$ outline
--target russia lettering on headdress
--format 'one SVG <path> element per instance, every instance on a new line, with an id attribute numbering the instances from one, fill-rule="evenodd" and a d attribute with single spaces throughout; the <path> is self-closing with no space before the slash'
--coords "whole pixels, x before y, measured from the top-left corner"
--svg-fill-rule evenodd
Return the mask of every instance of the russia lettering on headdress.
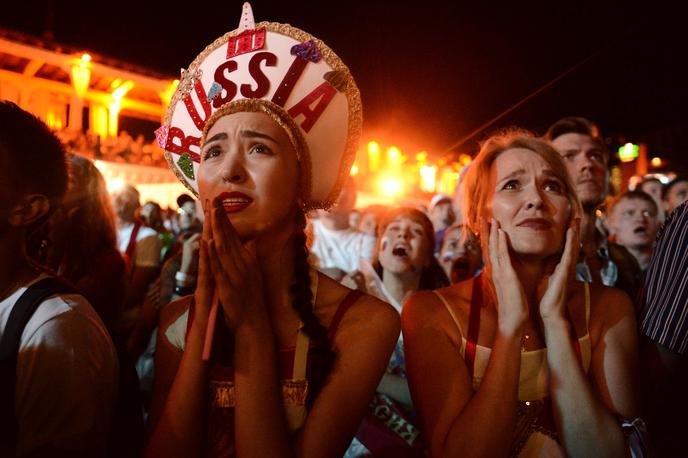
<path id="1" fill-rule="evenodd" d="M 227 51 L 227 56 L 235 57 L 239 55 L 254 52 L 246 64 L 248 73 L 253 81 L 239 84 L 231 79 L 232 73 L 239 70 L 240 62 L 229 58 L 215 69 L 213 75 L 213 93 L 211 98 L 199 78 L 185 81 L 188 86 L 182 100 L 188 114 L 196 128 L 202 132 L 213 111 L 232 101 L 240 94 L 243 98 L 256 99 L 264 98 L 270 92 L 271 82 L 263 69 L 278 66 L 278 56 L 268 51 L 259 51 L 265 47 L 265 28 L 256 30 L 247 30 L 229 40 Z M 273 103 L 285 108 L 287 112 L 300 126 L 306 133 L 310 132 L 338 91 L 331 83 L 323 78 L 321 83 L 289 108 L 284 107 L 297 83 L 310 63 L 320 62 L 321 54 L 313 42 L 309 41 L 293 46 L 291 53 L 295 57 L 279 83 L 271 99 Z M 186 135 L 180 127 L 170 127 L 165 149 L 178 154 L 188 153 L 194 162 L 200 162 L 200 136 Z"/>

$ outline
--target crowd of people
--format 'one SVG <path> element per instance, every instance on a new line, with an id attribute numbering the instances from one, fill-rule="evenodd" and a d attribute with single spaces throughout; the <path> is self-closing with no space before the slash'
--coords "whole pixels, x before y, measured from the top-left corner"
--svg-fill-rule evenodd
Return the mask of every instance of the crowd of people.
<path id="1" fill-rule="evenodd" d="M 125 130 L 120 130 L 117 136 L 107 136 L 103 138 L 96 134 L 85 133 L 77 130 L 64 128 L 55 133 L 68 150 L 89 158 L 106 160 L 113 162 L 129 163 L 147 166 L 166 167 L 167 164 L 164 157 L 164 151 L 154 142 L 146 140 L 142 134 L 138 134 L 135 138 Z"/>
<path id="2" fill-rule="evenodd" d="M 268 26 L 267 41 L 289 43 L 262 52 L 262 60 L 282 51 L 319 91 L 324 77 L 338 103 L 318 109 L 281 108 L 290 94 L 270 99 L 258 88 L 237 100 L 208 97 L 204 121 L 192 114 L 185 125 L 179 110 L 190 110 L 182 92 L 174 96 L 167 121 L 200 129 L 198 161 L 191 170 L 169 161 L 190 192 L 177 198 L 178 210 L 170 214 L 154 202 L 142 202 L 134 185 L 109 196 L 102 176 L 89 158 L 66 153 L 65 145 L 43 122 L 9 102 L 0 102 L 0 326 L 0 456 L 150 456 L 487 457 L 498 456 L 682 456 L 688 374 L 688 179 L 679 177 L 667 185 L 651 177 L 613 197 L 609 195 L 609 153 L 595 123 L 581 117 L 557 120 L 542 137 L 514 128 L 490 136 L 462 175 L 458 197 L 437 194 L 425 206 L 356 208 L 356 186 L 349 176 L 361 114 L 349 109 L 361 103 L 353 78 L 329 48 L 304 40 L 301 30 Z M 207 49 L 192 67 L 209 75 L 218 64 Z M 326 116 L 328 136 L 318 129 L 319 115 Z"/>

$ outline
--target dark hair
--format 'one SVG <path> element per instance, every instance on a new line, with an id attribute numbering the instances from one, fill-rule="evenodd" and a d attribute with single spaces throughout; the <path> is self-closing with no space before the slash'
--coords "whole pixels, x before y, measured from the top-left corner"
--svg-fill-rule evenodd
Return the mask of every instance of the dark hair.
<path id="1" fill-rule="evenodd" d="M 60 244 L 65 247 L 60 264 L 65 266 L 64 276 L 74 282 L 91 270 L 91 263 L 99 258 L 100 252 L 116 250 L 117 242 L 114 213 L 104 179 L 94 164 L 89 159 L 71 154 L 69 158 L 70 182 L 70 188 L 62 207 L 64 214 L 64 225 L 68 227 L 68 232 Z"/>
<path id="2" fill-rule="evenodd" d="M 664 185 L 661 180 L 653 176 L 647 176 L 642 179 L 642 180 L 637 186 L 637 187 L 641 187 L 645 184 L 654 182 L 658 183 L 664 187 Z"/>
<path id="3" fill-rule="evenodd" d="M 185 193 L 183 193 L 178 196 L 176 200 L 177 205 L 181 208 L 186 202 L 194 202 L 194 198 L 189 195 Z"/>
<path id="4" fill-rule="evenodd" d="M 306 245 L 306 219 L 302 211 L 297 211 L 297 229 L 292 241 L 294 248 L 294 283 L 291 287 L 292 299 L 292 307 L 297 313 L 303 325 L 303 330 L 314 344 L 314 348 L 309 352 L 310 363 L 307 368 L 307 378 L 309 382 L 309 388 L 306 401 L 306 405 L 309 410 L 320 391 L 332 369 L 336 355 L 332 347 L 328 334 L 328 330 L 322 324 L 314 312 L 312 304 L 313 297 L 311 289 L 310 274 L 310 266 L 308 262 L 309 251 Z"/>
<path id="5" fill-rule="evenodd" d="M 576 133 L 590 136 L 595 139 L 601 139 L 599 128 L 591 121 L 582 117 L 566 117 L 557 121 L 549 127 L 545 136 L 551 141 L 562 135 L 570 133 Z"/>
<path id="6" fill-rule="evenodd" d="M 608 159 L 609 153 L 605 143 L 600 133 L 599 127 L 591 121 L 582 117 L 566 117 L 557 121 L 549 127 L 544 137 L 550 142 L 563 135 L 571 133 L 586 135 L 596 142 Z"/>
<path id="7" fill-rule="evenodd" d="M 682 182 L 688 182 L 688 177 L 681 176 L 677 176 L 664 187 L 662 195 L 662 200 L 666 200 L 671 189 L 672 188 L 676 185 Z"/>
<path id="8" fill-rule="evenodd" d="M 12 102 L 0 101 L 0 151 L 6 158 L 3 174 L 11 181 L 12 189 L 19 194 L 34 193 L 42 194 L 48 199 L 50 208 L 46 214 L 28 229 L 29 234 L 41 226 L 59 206 L 67 189 L 68 178 L 64 147 L 60 141 L 45 123 L 32 114 L 22 109 Z"/>
<path id="9" fill-rule="evenodd" d="M 409 207 L 397 207 L 386 212 L 378 226 L 378 244 L 374 256 L 373 267 L 381 278 L 383 278 L 383 269 L 378 259 L 379 247 L 382 237 L 388 225 L 397 218 L 402 217 L 408 218 L 415 222 L 419 223 L 423 226 L 426 239 L 428 261 L 430 265 L 422 268 L 418 290 L 432 290 L 444 287 L 450 284 L 449 280 L 434 255 L 435 237 L 434 229 L 431 222 L 426 214 L 417 209 Z"/>
<path id="10" fill-rule="evenodd" d="M 648 194 L 642 191 L 638 190 L 634 190 L 623 193 L 616 196 L 614 198 L 610 203 L 608 207 L 608 213 L 610 214 L 619 202 L 623 200 L 640 200 L 644 201 L 648 203 L 653 207 L 655 212 L 659 211 L 657 204 L 653 198 Z"/>

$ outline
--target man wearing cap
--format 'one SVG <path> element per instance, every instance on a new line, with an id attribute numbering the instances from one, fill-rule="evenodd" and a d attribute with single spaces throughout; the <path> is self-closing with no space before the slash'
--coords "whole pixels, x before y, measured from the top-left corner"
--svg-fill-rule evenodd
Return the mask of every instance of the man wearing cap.
<path id="1" fill-rule="evenodd" d="M 577 280 L 582 281 L 600 281 L 607 286 L 615 286 L 625 291 L 634 299 L 639 285 L 640 269 L 634 258 L 625 248 L 607 241 L 606 237 L 596 228 L 597 210 L 607 196 L 609 181 L 608 167 L 609 155 L 597 126 L 589 120 L 579 117 L 568 117 L 559 120 L 548 129 L 546 136 L 563 159 L 583 209 L 581 221 L 581 239 L 583 260 L 576 267 Z"/>
<path id="2" fill-rule="evenodd" d="M 451 197 L 445 194 L 435 194 L 430 202 L 429 209 L 429 216 L 435 232 L 435 245 L 434 252 L 437 256 L 441 248 L 445 230 L 455 222 L 455 215 L 452 204 L 453 205 Z"/>

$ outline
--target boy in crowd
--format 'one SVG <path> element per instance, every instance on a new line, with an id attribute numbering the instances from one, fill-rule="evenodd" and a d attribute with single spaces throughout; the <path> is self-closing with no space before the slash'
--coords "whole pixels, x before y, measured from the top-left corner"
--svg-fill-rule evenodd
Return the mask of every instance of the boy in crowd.
<path id="1" fill-rule="evenodd" d="M 611 240 L 624 247 L 634 256 L 643 272 L 648 266 L 658 228 L 658 208 L 653 198 L 642 191 L 630 191 L 616 197 L 609 207 L 607 223 L 609 228 Z"/>
<path id="2" fill-rule="evenodd" d="M 0 456 L 60 457 L 65 456 L 100 456 L 105 453 L 117 386 L 118 363 L 115 350 L 103 323 L 85 298 L 77 294 L 57 293 L 44 297 L 21 330 L 13 312 L 26 289 L 48 276 L 31 263 L 27 254 L 27 239 L 43 225 L 60 204 L 66 191 L 68 180 L 64 148 L 55 135 L 38 119 L 11 103 L 0 101 L 0 260 L 0 347 Z M 9 343 L 10 337 L 18 335 L 18 349 Z"/>

